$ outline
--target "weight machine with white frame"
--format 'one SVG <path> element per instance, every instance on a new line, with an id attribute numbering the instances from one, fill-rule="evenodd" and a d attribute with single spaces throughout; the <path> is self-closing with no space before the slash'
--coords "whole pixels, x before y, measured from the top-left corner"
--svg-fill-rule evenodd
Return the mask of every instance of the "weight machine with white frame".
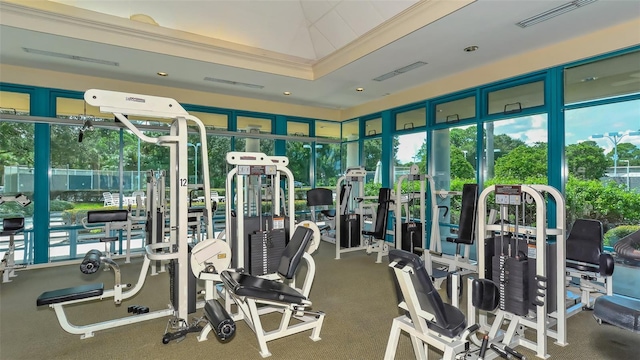
<path id="1" fill-rule="evenodd" d="M 481 331 L 486 331 L 491 339 L 502 338 L 502 344 L 513 347 L 520 345 L 535 352 L 537 357 L 544 359 L 548 357 L 547 348 L 548 338 L 554 338 L 557 345 L 566 346 L 567 342 L 565 295 L 565 253 L 566 249 L 565 204 L 562 194 L 556 189 L 547 185 L 493 185 L 486 188 L 480 195 L 478 201 L 478 224 L 476 238 L 484 243 L 478 245 L 478 275 L 480 279 L 489 278 L 486 273 L 485 242 L 486 231 L 498 232 L 502 235 L 509 233 L 518 238 L 535 239 L 535 246 L 530 245 L 526 250 L 530 259 L 535 257 L 534 277 L 536 292 L 530 296 L 535 306 L 535 310 L 530 309 L 526 315 L 517 315 L 505 310 L 502 306 L 494 312 L 493 322 L 489 325 L 487 312 L 479 313 Z M 505 221 L 508 216 L 508 206 L 529 204 L 535 206 L 535 227 L 513 224 L 487 224 L 488 212 L 487 205 L 490 194 L 495 194 L 495 202 L 500 205 L 500 218 Z M 549 228 L 547 221 L 547 200 L 543 193 L 555 202 L 556 228 Z M 476 322 L 477 310 L 472 306 L 471 292 L 469 292 L 467 315 L 469 323 Z M 548 287 L 555 282 L 555 310 L 550 311 L 547 297 Z M 555 235 L 555 259 L 548 255 L 548 238 Z M 535 334 L 535 340 L 525 339 L 525 329 L 531 329 Z M 548 273 L 548 261 L 555 260 L 554 273 Z M 507 321 L 509 325 L 505 333 L 501 328 Z M 505 296 L 504 287 L 500 287 L 501 298 Z M 468 279 L 468 289 L 472 286 L 472 279 Z M 555 278 L 553 283 L 551 277 Z"/>
<path id="2" fill-rule="evenodd" d="M 24 230 L 24 217 L 19 217 L 17 218 L 9 218 L 3 219 L 3 230 L 0 234 L 0 237 L 5 236 L 9 236 L 9 244 L 8 248 L 0 262 L 0 271 L 2 274 L 3 283 L 11 282 L 11 278 L 16 277 L 15 270 L 18 269 L 26 268 L 26 265 L 15 265 L 15 235 L 16 235 Z M 0 205 L 8 201 L 13 201 L 24 207 L 28 206 L 32 201 L 22 194 L 12 195 L 0 195 Z"/>
<path id="3" fill-rule="evenodd" d="M 348 168 L 344 175 L 337 180 L 336 191 L 335 239 L 336 253 L 336 260 L 340 260 L 340 254 L 348 252 L 363 250 L 367 250 L 367 246 L 362 239 L 361 231 L 364 225 L 364 212 L 362 199 L 356 200 L 353 192 L 354 182 L 357 186 L 356 195 L 360 197 L 364 196 L 364 183 L 366 176 L 366 170 L 361 167 L 356 168 Z M 341 245 L 341 240 L 343 229 L 340 227 L 348 225 L 343 223 L 345 219 L 350 222 L 354 221 L 359 223 L 357 234 L 359 243 L 357 246 L 351 246 L 353 234 L 349 227 L 345 233 L 349 237 L 346 241 L 348 246 L 343 248 Z M 349 194 L 346 199 L 342 199 L 342 189 L 344 185 L 346 194 Z M 354 207 L 353 203 L 354 201 L 358 202 Z"/>
<path id="4" fill-rule="evenodd" d="M 205 126 L 197 117 L 190 115 L 175 99 L 102 90 L 91 89 L 85 92 L 84 99 L 89 104 L 100 108 L 102 113 L 112 113 L 128 129 L 143 141 L 157 145 L 170 147 L 170 182 L 169 241 L 148 244 L 145 248 L 145 260 L 138 282 L 134 288 L 127 292 L 122 292 L 121 284 L 117 283 L 113 291 L 103 291 L 103 285 L 82 286 L 46 292 L 38 298 L 38 305 L 48 305 L 55 310 L 61 325 L 65 331 L 75 334 L 83 334 L 82 338 L 92 337 L 94 331 L 106 329 L 166 316 L 174 316 L 170 322 L 179 326 L 186 326 L 189 312 L 189 298 L 196 295 L 189 293 L 189 276 L 191 272 L 189 268 L 188 219 L 188 138 L 188 121 L 194 122 L 200 133 L 202 156 L 206 159 L 208 151 Z M 113 297 L 116 304 L 136 294 L 142 287 L 150 261 L 170 261 L 175 260 L 172 304 L 166 309 L 79 327 L 69 324 L 64 312 L 64 306 L 77 303 Z M 126 115 L 171 119 L 170 134 L 155 138 L 147 136 L 128 120 Z M 208 161 L 202 161 L 203 180 L 205 193 L 210 193 Z M 207 221 L 207 234 L 213 234 L 211 221 Z M 211 198 L 205 197 L 206 208 L 211 209 Z"/>

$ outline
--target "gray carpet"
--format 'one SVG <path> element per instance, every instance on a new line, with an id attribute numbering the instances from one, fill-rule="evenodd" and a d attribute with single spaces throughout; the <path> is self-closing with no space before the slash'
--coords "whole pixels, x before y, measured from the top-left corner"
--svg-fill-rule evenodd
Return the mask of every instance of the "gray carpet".
<path id="1" fill-rule="evenodd" d="M 110 359 L 261 359 L 255 335 L 244 322 L 239 322 L 236 335 L 230 342 L 222 344 L 211 334 L 208 341 L 198 342 L 195 334 L 189 334 L 185 340 L 164 345 L 160 342 L 168 320 L 164 318 L 98 332 L 95 337 L 83 340 L 79 336 L 68 334 L 60 328 L 53 310 L 47 307 L 36 307 L 36 298 L 45 291 L 103 281 L 107 288 L 113 284 L 112 272 L 101 272 L 91 276 L 81 274 L 77 265 L 53 268 L 20 271 L 13 282 L 0 285 L 0 359 L 14 360 L 43 358 L 50 359 L 85 359 L 89 360 Z M 323 243 L 314 256 L 317 266 L 316 279 L 310 295 L 314 310 L 321 310 L 327 313 L 319 342 L 310 341 L 308 332 L 267 343 L 274 359 L 383 359 L 392 319 L 398 315 L 390 269 L 384 264 L 375 264 L 375 258 L 360 252 L 344 254 L 342 260 L 334 260 L 335 249 L 331 244 Z M 640 336 L 611 326 L 599 326 L 587 311 L 568 319 L 568 347 L 559 347 L 550 342 L 548 352 L 554 359 L 640 359 Z M 70 307 L 67 313 L 72 323 L 80 325 L 126 316 L 128 305 L 142 305 L 150 307 L 152 311 L 165 308 L 169 301 L 168 278 L 166 273 L 154 277 L 148 276 L 141 292 L 118 307 L 110 300 L 82 304 Z M 122 264 L 123 282 L 135 283 L 142 261 L 136 258 L 132 264 Z M 415 359 L 409 338 L 403 335 L 400 340 L 396 359 Z M 270 315 L 265 326 L 277 326 L 280 317 Z M 535 358 L 533 353 L 522 350 L 531 359 Z M 201 316 L 201 309 L 194 315 Z"/>

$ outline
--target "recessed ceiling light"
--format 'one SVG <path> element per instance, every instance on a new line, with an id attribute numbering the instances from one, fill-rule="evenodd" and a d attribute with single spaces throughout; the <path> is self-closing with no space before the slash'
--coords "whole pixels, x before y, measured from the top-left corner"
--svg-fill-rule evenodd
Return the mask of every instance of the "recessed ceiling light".
<path id="1" fill-rule="evenodd" d="M 283 92 L 283 94 L 287 96 L 291 95 L 291 92 L 287 91 Z"/>
<path id="2" fill-rule="evenodd" d="M 463 49 L 466 52 L 473 52 L 479 49 L 479 47 L 474 45 L 473 46 L 469 46 Z"/>
<path id="3" fill-rule="evenodd" d="M 587 77 L 581 80 L 581 82 L 587 82 L 594 81 L 598 79 L 599 78 L 594 76 L 592 77 Z"/>
<path id="4" fill-rule="evenodd" d="M 364 88 L 360 87 L 355 89 L 357 90 L 356 91 L 360 92 L 364 91 Z"/>
<path id="5" fill-rule="evenodd" d="M 168 73 L 164 72 L 157 72 L 157 75 L 165 77 L 168 76 Z"/>

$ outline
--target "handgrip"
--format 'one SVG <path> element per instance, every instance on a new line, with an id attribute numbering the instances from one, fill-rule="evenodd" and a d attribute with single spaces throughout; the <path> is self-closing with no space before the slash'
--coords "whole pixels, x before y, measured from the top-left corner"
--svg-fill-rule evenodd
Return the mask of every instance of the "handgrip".
<path id="1" fill-rule="evenodd" d="M 507 353 L 515 357 L 520 360 L 526 360 L 526 357 L 522 354 L 513 349 L 508 346 L 505 346 L 504 349 Z"/>
<path id="2" fill-rule="evenodd" d="M 489 336 L 487 335 L 486 334 L 483 338 L 479 354 L 478 360 L 484 360 L 485 355 L 488 345 L 489 340 Z"/>

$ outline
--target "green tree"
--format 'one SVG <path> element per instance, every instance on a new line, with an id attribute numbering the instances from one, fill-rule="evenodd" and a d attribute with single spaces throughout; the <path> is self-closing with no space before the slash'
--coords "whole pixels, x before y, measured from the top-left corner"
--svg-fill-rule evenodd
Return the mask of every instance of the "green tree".
<path id="1" fill-rule="evenodd" d="M 495 178 L 510 178 L 519 180 L 524 182 L 526 178 L 533 177 L 547 177 L 547 146 L 543 142 L 530 147 L 525 145 L 518 146 L 507 154 L 496 160 L 495 165 Z"/>
<path id="2" fill-rule="evenodd" d="M 24 165 L 29 166 L 33 166 L 33 152 L 34 128 L 34 124 L 11 122 L 0 122 L 0 155 L 0 184 L 3 184 L 5 166 Z"/>
<path id="3" fill-rule="evenodd" d="M 341 144 L 328 143 L 326 144 L 321 144 L 322 147 L 316 148 L 316 158 L 315 162 L 316 170 L 316 186 L 334 186 L 337 184 L 337 180 L 341 172 Z"/>
<path id="4" fill-rule="evenodd" d="M 604 176 L 608 163 L 603 151 L 594 141 L 585 141 L 580 143 L 568 145 L 565 151 L 569 174 L 587 180 L 598 179 Z"/>
<path id="5" fill-rule="evenodd" d="M 629 165 L 632 166 L 640 165 L 640 148 L 630 143 L 619 143 L 617 146 L 618 160 L 618 166 L 621 166 L 620 160 L 629 160 Z M 614 153 L 613 149 L 606 154 L 606 157 L 609 163 L 609 167 L 614 165 L 613 157 Z M 626 166 L 626 161 L 624 165 Z"/>
<path id="6" fill-rule="evenodd" d="M 456 147 L 451 147 L 450 152 L 450 172 L 452 178 L 465 179 L 475 179 L 475 171 L 473 167 L 467 160 L 464 155 L 463 151 Z"/>

